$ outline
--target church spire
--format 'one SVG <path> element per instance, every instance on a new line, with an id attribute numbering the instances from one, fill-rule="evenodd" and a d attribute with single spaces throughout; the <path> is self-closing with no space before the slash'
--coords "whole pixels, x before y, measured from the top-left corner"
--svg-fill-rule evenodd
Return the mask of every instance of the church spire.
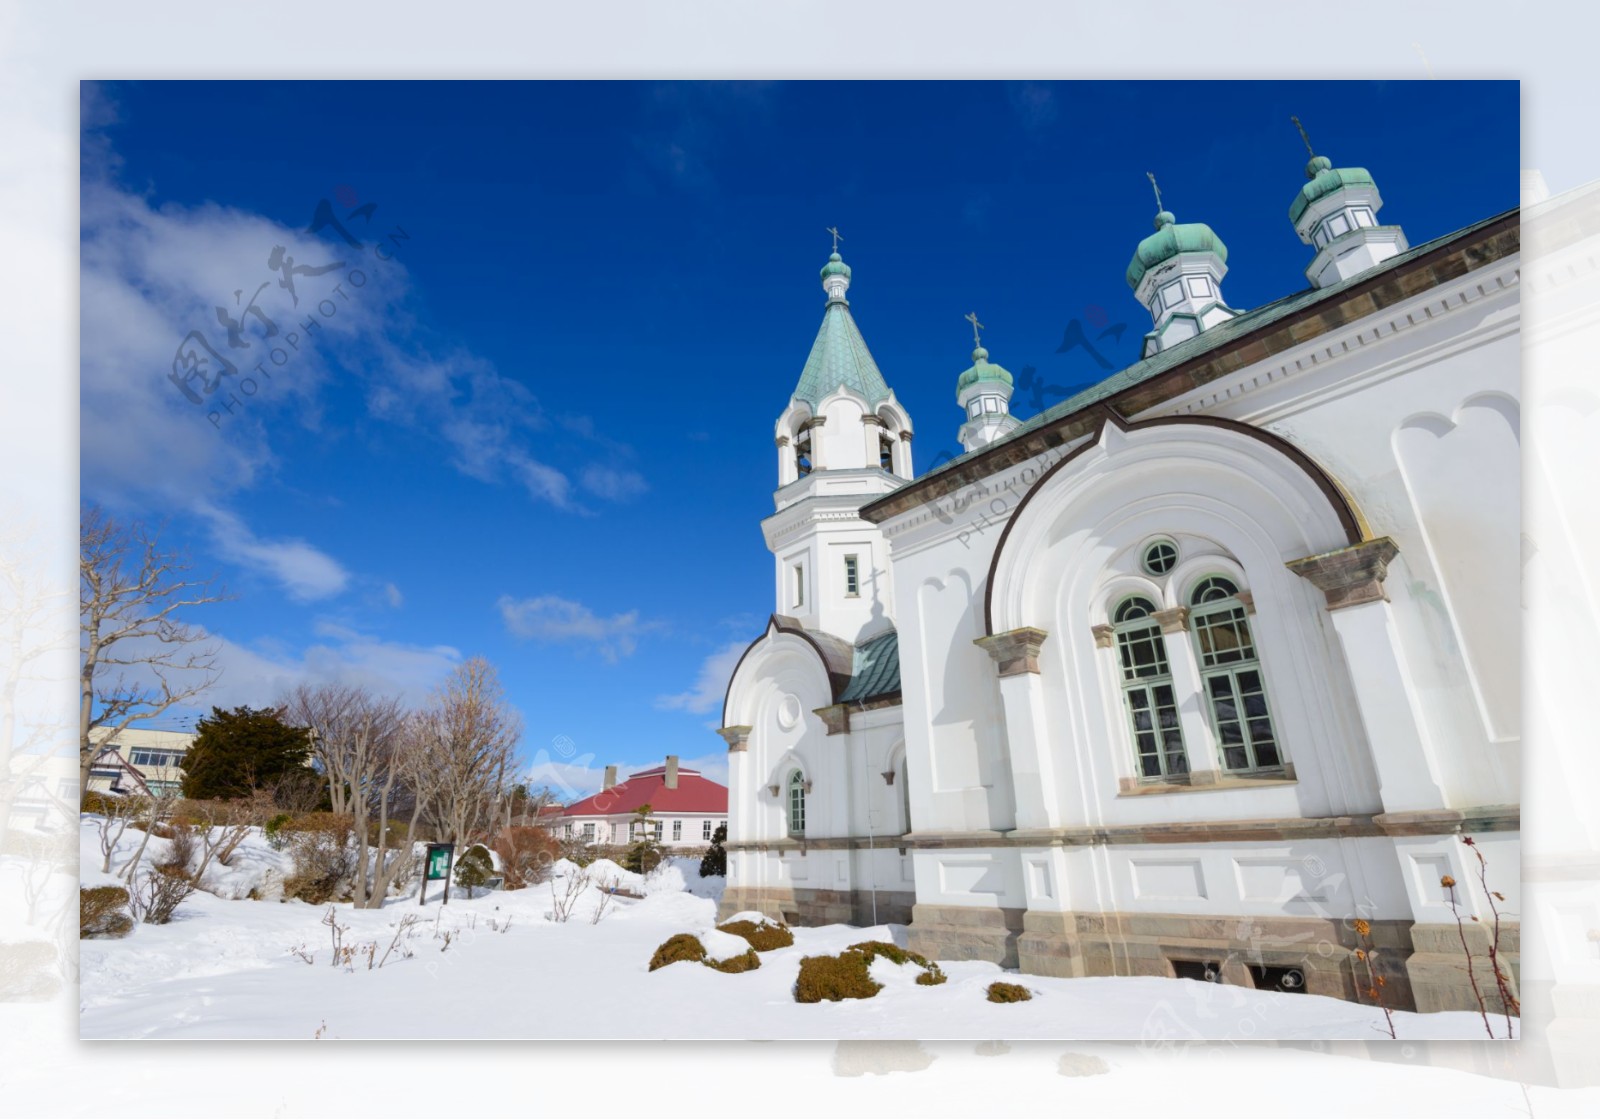
<path id="1" fill-rule="evenodd" d="M 1164 207 L 1159 185 L 1153 172 L 1146 172 L 1159 209 L 1154 218 L 1155 233 L 1139 242 L 1124 278 L 1153 318 L 1153 330 L 1145 335 L 1142 357 L 1146 357 L 1234 316 L 1236 312 L 1224 303 L 1220 284 L 1227 271 L 1227 248 L 1220 238 L 1204 223 L 1178 224 L 1173 213 Z"/>
<path id="2" fill-rule="evenodd" d="M 834 248 L 818 274 L 826 296 L 823 319 L 787 408 L 778 422 L 779 470 L 780 487 L 815 471 L 880 469 L 904 479 L 911 477 L 910 421 L 887 384 L 854 319 L 847 298 L 853 272 L 837 250 L 843 238 L 836 227 L 826 227 Z"/>
<path id="3" fill-rule="evenodd" d="M 971 324 L 975 346 L 972 355 L 973 365 L 958 377 L 957 400 L 968 417 L 957 433 L 965 451 L 972 451 L 987 445 L 1019 426 L 1020 422 L 1009 414 L 1009 403 L 1013 390 L 1013 377 L 1006 369 L 988 361 L 988 351 L 982 346 L 980 332 L 984 327 L 974 311 L 963 317 Z"/>
<path id="4" fill-rule="evenodd" d="M 1291 117 L 1310 155 L 1304 171 L 1307 181 L 1289 208 L 1289 217 L 1302 241 L 1318 250 L 1305 274 L 1315 287 L 1321 288 L 1359 274 L 1410 247 L 1400 226 L 1378 226 L 1376 216 L 1383 203 L 1373 176 L 1364 168 L 1334 168 L 1331 160 L 1316 153 L 1298 117 Z"/>

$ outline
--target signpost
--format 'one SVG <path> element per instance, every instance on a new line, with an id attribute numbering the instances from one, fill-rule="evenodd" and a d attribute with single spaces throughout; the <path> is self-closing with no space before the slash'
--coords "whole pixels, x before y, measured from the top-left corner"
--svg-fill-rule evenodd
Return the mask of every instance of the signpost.
<path id="1" fill-rule="evenodd" d="M 443 903 L 448 904 L 451 873 L 453 869 L 453 843 L 429 843 L 426 850 L 424 875 L 419 896 L 419 906 L 424 905 L 426 898 L 427 882 L 435 880 L 443 880 L 445 884 Z"/>

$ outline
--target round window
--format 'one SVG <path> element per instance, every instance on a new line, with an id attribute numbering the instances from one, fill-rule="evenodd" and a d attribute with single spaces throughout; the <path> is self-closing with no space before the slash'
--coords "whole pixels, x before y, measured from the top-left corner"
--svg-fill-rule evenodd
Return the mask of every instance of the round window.
<path id="1" fill-rule="evenodd" d="M 787 731 L 793 729 L 800 721 L 802 713 L 800 700 L 791 693 L 783 697 L 778 706 L 776 718 L 780 728 Z"/>
<path id="2" fill-rule="evenodd" d="M 1151 544 L 1145 549 L 1142 559 L 1143 568 L 1148 573 L 1154 575 L 1164 575 L 1174 567 L 1178 558 L 1177 546 L 1169 540 L 1159 540 Z"/>

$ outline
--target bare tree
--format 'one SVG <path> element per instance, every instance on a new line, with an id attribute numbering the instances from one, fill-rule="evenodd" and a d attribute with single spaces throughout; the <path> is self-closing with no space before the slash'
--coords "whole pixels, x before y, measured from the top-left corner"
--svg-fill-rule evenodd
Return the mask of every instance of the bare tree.
<path id="1" fill-rule="evenodd" d="M 499 820 L 515 747 L 521 736 L 521 719 L 507 701 L 495 668 L 483 657 L 473 657 L 458 667 L 436 692 L 423 719 L 431 740 L 433 796 L 436 814 L 447 839 L 460 844 Z"/>
<path id="2" fill-rule="evenodd" d="M 86 788 L 91 765 L 101 746 L 134 724 L 151 721 L 209 688 L 220 677 L 215 645 L 207 644 L 205 632 L 179 619 L 179 611 L 228 598 L 212 591 L 212 579 L 190 578 L 191 567 L 183 553 L 163 550 L 158 533 L 137 522 L 121 524 L 93 505 L 83 511 L 80 532 L 80 788 Z"/>
<path id="3" fill-rule="evenodd" d="M 399 871 L 410 870 L 415 830 L 433 792 L 434 760 L 430 752 L 433 741 L 426 720 L 415 714 L 409 714 L 388 745 L 383 775 L 378 785 L 375 803 L 378 824 L 377 843 L 367 904 L 368 908 L 380 908 Z M 403 839 L 389 854 L 390 808 L 403 813 L 408 802 L 410 811 Z"/>
<path id="4" fill-rule="evenodd" d="M 297 686 L 283 704 L 292 720 L 311 731 L 314 757 L 328 779 L 334 812 L 351 818 L 355 833 L 356 869 L 353 885 L 353 901 L 357 908 L 382 906 L 382 894 L 371 895 L 369 884 L 369 827 L 375 814 L 379 819 L 378 855 L 381 862 L 385 850 L 389 808 L 405 771 L 407 717 L 398 699 L 375 696 L 361 687 L 333 684 Z"/>

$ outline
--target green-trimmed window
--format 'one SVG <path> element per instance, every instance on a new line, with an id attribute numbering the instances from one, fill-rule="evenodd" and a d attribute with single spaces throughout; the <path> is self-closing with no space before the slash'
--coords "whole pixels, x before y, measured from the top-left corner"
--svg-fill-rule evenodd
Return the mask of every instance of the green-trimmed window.
<path id="1" fill-rule="evenodd" d="M 1224 769 L 1233 773 L 1281 769 L 1282 757 L 1272 723 L 1264 682 L 1246 608 L 1239 598 L 1239 588 L 1226 576 L 1214 575 L 1202 579 L 1190 593 L 1190 624 L 1195 640 L 1202 685 Z"/>
<path id="2" fill-rule="evenodd" d="M 1188 770 L 1173 684 L 1164 639 L 1159 623 L 1154 618 L 1155 604 L 1140 595 L 1122 599 L 1113 612 L 1112 620 L 1122 677 L 1122 687 L 1136 754 L 1136 762 L 1141 780 L 1154 781 L 1188 774 Z"/>
<path id="3" fill-rule="evenodd" d="M 788 834 L 796 837 L 803 836 L 805 831 L 806 794 L 804 777 L 798 770 L 791 773 L 788 782 Z"/>

